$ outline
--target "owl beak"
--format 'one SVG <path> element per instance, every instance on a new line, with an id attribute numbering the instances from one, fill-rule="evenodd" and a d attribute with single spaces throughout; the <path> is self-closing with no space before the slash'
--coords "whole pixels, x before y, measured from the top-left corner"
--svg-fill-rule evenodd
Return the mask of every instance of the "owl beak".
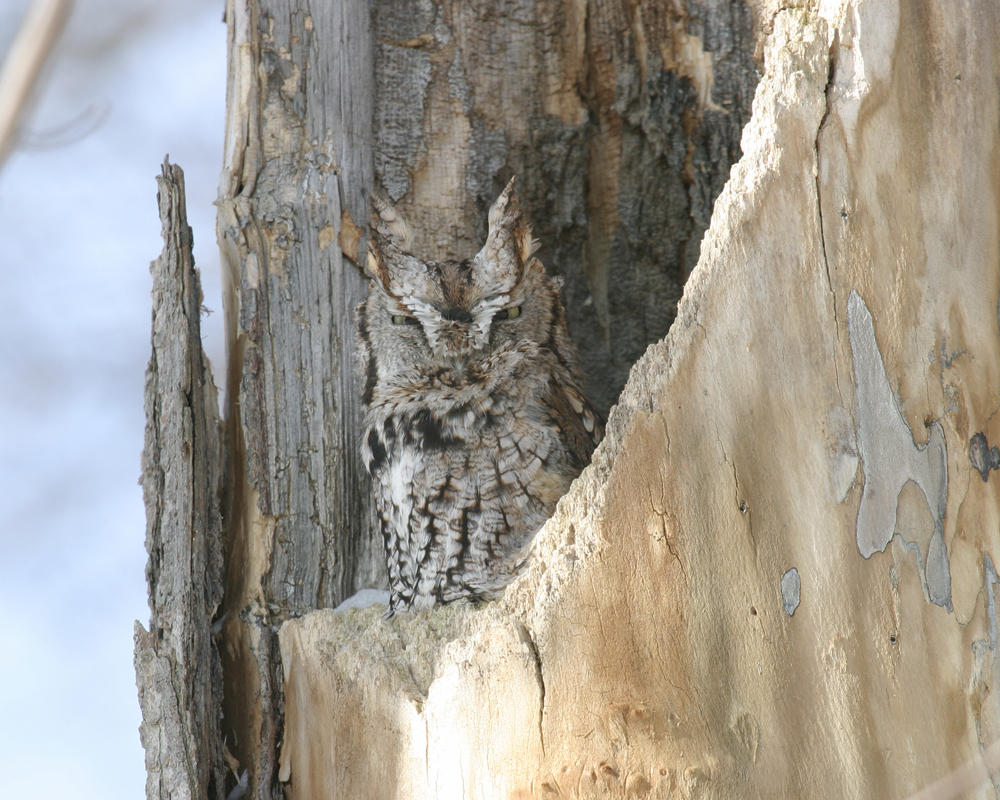
<path id="1" fill-rule="evenodd" d="M 466 325 L 472 322 L 473 318 L 469 311 L 461 307 L 453 306 L 442 311 L 441 313 L 444 319 L 453 322 L 463 323 Z"/>

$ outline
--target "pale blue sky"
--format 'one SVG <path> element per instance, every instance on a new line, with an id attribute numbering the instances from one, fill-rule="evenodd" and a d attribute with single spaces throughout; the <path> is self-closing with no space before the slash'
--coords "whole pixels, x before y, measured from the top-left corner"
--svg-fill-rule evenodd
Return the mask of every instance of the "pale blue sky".
<path id="1" fill-rule="evenodd" d="M 222 0 L 79 0 L 45 75 L 20 146 L 0 168 L 0 715 L 0 798 L 134 799 L 144 796 L 143 755 L 138 736 L 139 714 L 132 662 L 132 620 L 148 621 L 145 584 L 144 513 L 138 480 L 143 431 L 143 377 L 149 353 L 150 289 L 149 263 L 161 248 L 155 178 L 165 153 L 186 171 L 189 220 L 194 230 L 196 261 L 203 274 L 207 306 L 217 311 L 205 320 L 206 347 L 215 360 L 222 358 L 222 319 L 213 208 L 220 168 L 225 95 L 225 31 Z M 0 1 L 0 56 L 5 53 L 27 4 L 26 0 Z"/>

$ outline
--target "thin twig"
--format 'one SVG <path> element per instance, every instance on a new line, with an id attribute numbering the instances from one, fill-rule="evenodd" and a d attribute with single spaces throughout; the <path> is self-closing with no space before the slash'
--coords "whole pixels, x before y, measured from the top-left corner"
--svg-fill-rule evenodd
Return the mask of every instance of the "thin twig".
<path id="1" fill-rule="evenodd" d="M 72 6 L 72 0 L 35 0 L 28 10 L 0 71 L 0 166 L 4 162 L 14 143 L 18 130 L 18 122 L 42 68 L 66 22 Z"/>

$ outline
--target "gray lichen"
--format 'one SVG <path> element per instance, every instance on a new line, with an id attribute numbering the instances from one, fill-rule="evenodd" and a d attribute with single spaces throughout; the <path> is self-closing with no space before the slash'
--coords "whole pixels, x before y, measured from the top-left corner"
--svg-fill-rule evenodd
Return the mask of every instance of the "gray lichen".
<path id="1" fill-rule="evenodd" d="M 789 616 L 793 616 L 800 603 L 801 586 L 801 582 L 799 574 L 796 568 L 792 567 L 782 575 L 780 585 L 782 598 L 782 602 L 785 613 Z"/>
<path id="2" fill-rule="evenodd" d="M 861 456 L 865 481 L 856 524 L 857 545 L 862 557 L 869 558 L 876 552 L 883 552 L 896 531 L 896 516 L 900 493 L 907 482 L 913 481 L 922 491 L 934 523 L 934 528 L 923 563 L 917 563 L 929 601 L 951 609 L 950 569 L 943 534 L 948 484 L 946 447 L 944 433 L 938 422 L 928 424 L 929 436 L 927 444 L 917 445 L 892 392 L 875 336 L 872 316 L 860 295 L 852 290 L 848 302 L 848 324 L 856 391 L 856 419 L 858 448 Z"/>

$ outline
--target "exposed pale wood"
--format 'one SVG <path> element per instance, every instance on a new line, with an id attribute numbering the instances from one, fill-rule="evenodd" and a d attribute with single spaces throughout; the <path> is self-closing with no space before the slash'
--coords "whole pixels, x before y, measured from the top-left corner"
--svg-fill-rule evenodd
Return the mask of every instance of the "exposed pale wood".
<path id="1" fill-rule="evenodd" d="M 153 282 L 152 354 L 146 374 L 145 395 L 146 423 L 142 478 L 147 518 L 146 547 L 150 557 L 147 568 L 151 614 L 148 632 L 138 621 L 135 627 L 135 665 L 143 719 L 139 732 L 146 752 L 147 800 L 222 798 L 226 795 L 219 720 L 221 709 L 221 666 L 211 627 L 222 596 L 222 565 L 220 500 L 222 455 L 216 390 L 201 346 L 200 321 L 202 294 L 191 251 L 192 238 L 186 217 L 183 173 L 180 168 L 165 161 L 158 182 L 158 199 L 164 244 L 163 252 L 150 266 Z"/>

